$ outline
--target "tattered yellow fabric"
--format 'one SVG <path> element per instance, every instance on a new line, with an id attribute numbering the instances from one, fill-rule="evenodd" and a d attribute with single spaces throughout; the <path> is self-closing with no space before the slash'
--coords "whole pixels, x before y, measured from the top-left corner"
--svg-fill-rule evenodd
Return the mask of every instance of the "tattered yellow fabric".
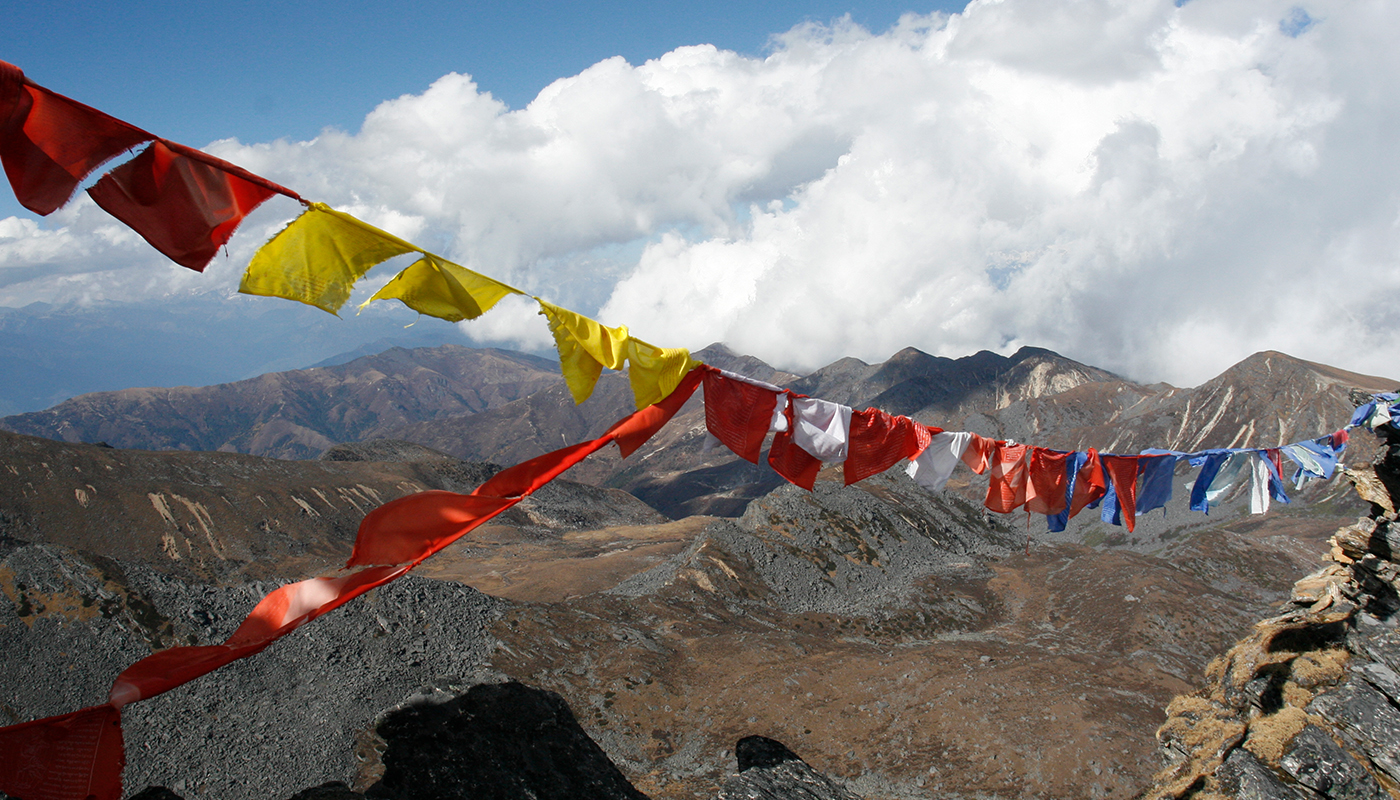
<path id="1" fill-rule="evenodd" d="M 616 370 L 622 369 L 627 355 L 628 332 L 626 327 L 609 328 L 596 321 L 555 305 L 536 297 L 541 307 L 541 314 L 546 316 L 560 356 L 561 370 L 576 404 L 584 402 L 591 394 L 604 367 Z"/>
<path id="2" fill-rule="evenodd" d="M 453 322 L 478 318 L 508 294 L 525 294 L 519 290 L 431 254 L 424 254 L 423 258 L 411 264 L 360 306 L 361 310 L 376 299 L 397 299 L 419 313 Z"/>
<path id="3" fill-rule="evenodd" d="M 295 220 L 275 236 L 254 255 L 243 277 L 239 291 L 248 294 L 281 297 L 312 305 L 334 314 L 348 300 L 354 283 L 372 267 L 392 257 L 422 250 L 401 239 L 320 203 L 313 203 Z"/>
<path id="4" fill-rule="evenodd" d="M 684 348 L 661 348 L 630 337 L 628 343 L 629 376 L 637 408 L 643 408 L 659 401 L 673 392 L 687 373 L 699 365 Z"/>

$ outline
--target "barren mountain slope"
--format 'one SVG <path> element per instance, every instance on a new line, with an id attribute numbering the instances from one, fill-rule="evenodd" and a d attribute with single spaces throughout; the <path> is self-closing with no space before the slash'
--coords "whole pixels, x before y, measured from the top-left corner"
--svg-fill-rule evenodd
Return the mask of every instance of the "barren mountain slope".
<path id="1" fill-rule="evenodd" d="M 1037 533 L 1028 544 L 1022 519 L 993 517 L 955 493 L 927 493 L 897 471 L 848 488 L 832 468 L 811 495 L 788 485 L 760 493 L 736 519 L 668 523 L 624 493 L 560 482 L 435 557 L 418 580 L 312 623 L 297 639 L 130 712 L 143 726 L 131 775 L 170 780 L 188 769 L 185 797 L 264 797 L 274 778 L 253 766 L 265 751 L 313 760 L 318 749 L 354 740 L 392 688 L 485 667 L 561 692 L 614 760 L 653 798 L 705 796 L 733 766 L 726 750 L 742 735 L 763 734 L 791 743 L 823 771 L 847 778 L 867 797 L 1049 795 L 1087 798 L 1129 794 L 1156 768 L 1151 733 L 1168 698 L 1195 685 L 1207 657 L 1235 639 L 1316 555 L 1327 506 L 1290 508 L 1260 519 L 1221 514 L 1145 524 L 1132 548 L 1078 546 L 1099 523 L 1081 517 L 1057 545 Z M 95 701 L 124 663 L 176 641 L 218 641 L 269 586 L 245 581 L 297 579 L 343 560 L 362 510 L 348 501 L 431 487 L 471 489 L 492 471 L 405 444 L 365 443 L 336 448 L 319 462 L 285 462 L 231 454 L 123 451 L 5 434 L 0 476 L 6 554 L 0 564 L 0 630 L 8 660 L 4 712 L 17 721 Z M 643 476 L 700 443 L 700 417 L 693 411 L 620 467 Z M 342 750 L 328 750 L 322 776 L 351 780 Z M 480 605 L 458 581 L 496 593 L 511 605 Z M 63 674 L 54 691 L 34 692 L 29 676 Z M 185 748 L 189 729 L 206 748 Z M 473 610 L 454 617 L 453 597 Z"/>
<path id="2" fill-rule="evenodd" d="M 492 629 L 504 644 L 492 663 L 515 678 L 560 691 L 634 784 L 655 798 L 702 798 L 729 766 L 725 751 L 740 735 L 759 734 L 790 742 L 818 769 L 844 778 L 866 797 L 981 796 L 1128 797 L 1157 767 L 1152 731 L 1170 697 L 1194 685 L 1205 662 L 1274 602 L 1322 545 L 1279 528 L 1202 531 L 1152 554 L 1035 543 L 1026 552 L 1020 532 L 983 521 L 980 510 L 950 495 L 932 496 L 895 474 L 847 488 L 823 479 L 813 495 L 785 486 L 758 500 L 736 521 L 714 521 L 682 555 L 607 592 L 512 607 Z M 568 582 L 560 563 L 555 583 Z"/>
<path id="3" fill-rule="evenodd" d="M 227 453 L 152 452 L 59 442 L 0 431 L 0 536 L 29 542 L 53 544 L 145 565 L 180 578 L 214 582 L 304 577 L 345 562 L 364 514 L 385 502 L 426 488 L 470 492 L 494 473 L 495 466 L 465 463 L 414 444 L 401 443 L 393 461 L 363 461 L 371 446 L 350 444 L 333 449 L 325 461 L 287 461 Z M 558 480 L 495 520 L 527 531 L 658 523 L 665 518 L 626 493 Z"/>
<path id="4" fill-rule="evenodd" d="M 335 366 L 266 374 L 255 379 L 204 387 L 145 388 L 80 395 L 48 410 L 0 418 L 0 429 L 74 442 L 104 442 L 126 448 L 228 451 L 287 458 L 312 458 L 335 443 L 382 436 L 387 429 L 410 422 L 456 414 L 476 413 L 524 396 L 559 381 L 557 366 L 540 358 L 507 351 L 446 345 L 437 348 L 393 349 Z"/>

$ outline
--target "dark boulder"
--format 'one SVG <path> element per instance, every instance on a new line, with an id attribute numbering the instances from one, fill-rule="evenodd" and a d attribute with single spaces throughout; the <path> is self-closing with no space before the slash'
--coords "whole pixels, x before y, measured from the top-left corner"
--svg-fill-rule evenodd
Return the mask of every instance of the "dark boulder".
<path id="1" fill-rule="evenodd" d="M 1264 764 L 1249 751 L 1242 749 L 1234 749 L 1215 773 L 1221 788 L 1226 794 L 1239 800 L 1306 800 L 1314 795 L 1306 795 L 1282 781 Z"/>
<path id="2" fill-rule="evenodd" d="M 647 800 L 646 796 L 632 786 L 579 724 L 565 701 L 558 694 L 512 682 L 477 685 L 450 701 L 411 704 L 388 713 L 376 728 L 385 743 L 382 778 L 365 792 L 367 797 L 387 799 L 468 797 L 478 800 L 577 800 Z"/>
<path id="3" fill-rule="evenodd" d="M 1387 795 L 1373 776 L 1360 764 L 1343 750 L 1322 729 L 1308 724 L 1292 741 L 1279 763 L 1298 782 L 1334 800 L 1383 800 Z"/>
<path id="4" fill-rule="evenodd" d="M 735 749 L 740 774 L 727 780 L 715 800 L 859 800 L 859 798 L 812 768 L 782 743 L 762 736 L 749 736 L 739 741 Z"/>

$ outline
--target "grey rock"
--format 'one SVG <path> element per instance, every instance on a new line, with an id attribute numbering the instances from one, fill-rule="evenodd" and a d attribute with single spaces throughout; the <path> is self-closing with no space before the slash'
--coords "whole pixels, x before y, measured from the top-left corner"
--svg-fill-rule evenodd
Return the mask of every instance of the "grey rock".
<path id="1" fill-rule="evenodd" d="M 128 800 L 185 800 L 182 797 L 164 786 L 150 786 L 145 789 L 131 796 Z M 0 794 L 0 798 L 5 797 Z"/>
<path id="2" fill-rule="evenodd" d="M 1385 694 L 1392 703 L 1400 703 L 1400 674 L 1386 664 L 1375 662 L 1370 662 L 1359 667 L 1357 671 L 1359 675 L 1371 685 Z"/>
<path id="3" fill-rule="evenodd" d="M 261 652 L 166 693 L 125 707 L 122 718 L 127 757 L 124 781 L 130 787 L 168 786 L 191 800 L 282 799 L 309 786 L 354 778 L 356 735 L 371 724 L 377 712 L 399 701 L 410 691 L 438 677 L 471 673 L 485 663 L 496 645 L 486 628 L 501 612 L 503 603 L 462 585 L 409 575 L 370 593 L 289 634 Z M 124 592 L 142 599 L 139 615 L 108 602 L 113 591 L 87 556 L 54 545 L 0 544 L 0 564 L 35 590 L 92 597 L 98 613 L 87 619 L 40 613 L 25 617 L 8 596 L 0 592 L 0 647 L 7 668 L 0 670 L 0 723 L 10 724 L 57 714 L 103 702 L 116 674 L 160 645 L 219 643 L 229 636 L 257 601 L 276 586 L 256 582 L 230 587 L 186 583 L 135 564 L 123 564 Z M 33 681 L 34 674 L 63 674 L 64 681 Z"/>
<path id="4" fill-rule="evenodd" d="M 1318 715 L 1335 725 L 1351 746 L 1361 751 L 1378 767 L 1393 778 L 1400 780 L 1400 714 L 1382 694 L 1363 681 L 1354 678 L 1342 686 L 1319 695 L 1308 707 L 1309 711 Z"/>
<path id="5" fill-rule="evenodd" d="M 1300 783 L 1335 800 L 1381 800 L 1387 795 L 1373 776 L 1359 763 L 1344 751 L 1322 729 L 1308 724 L 1290 743 L 1280 763 L 1284 770 Z"/>
<path id="6" fill-rule="evenodd" d="M 1240 800 L 1303 800 L 1316 796 L 1309 792 L 1297 790 L 1283 781 L 1249 751 L 1238 748 L 1233 751 L 1216 772 L 1216 777 L 1225 793 Z"/>
<path id="7" fill-rule="evenodd" d="M 859 798 L 824 775 L 813 769 L 782 743 L 760 736 L 750 736 L 740 740 L 735 749 L 739 765 L 739 774 L 726 781 L 715 800 L 859 800 Z"/>

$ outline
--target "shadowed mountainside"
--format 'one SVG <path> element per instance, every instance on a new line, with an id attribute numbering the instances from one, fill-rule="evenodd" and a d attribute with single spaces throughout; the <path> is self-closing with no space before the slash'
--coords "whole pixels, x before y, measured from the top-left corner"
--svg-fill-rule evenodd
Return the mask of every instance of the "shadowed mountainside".
<path id="1" fill-rule="evenodd" d="M 266 374 L 253 379 L 204 387 L 144 388 L 81 395 L 47 410 L 0 418 L 0 429 L 74 442 L 105 442 L 123 448 L 229 451 L 285 458 L 312 458 L 336 443 L 383 436 L 386 430 L 411 422 L 482 411 L 522 397 L 560 381 L 557 366 L 541 358 L 508 351 L 445 345 L 411 350 L 396 348 L 334 366 Z"/>

